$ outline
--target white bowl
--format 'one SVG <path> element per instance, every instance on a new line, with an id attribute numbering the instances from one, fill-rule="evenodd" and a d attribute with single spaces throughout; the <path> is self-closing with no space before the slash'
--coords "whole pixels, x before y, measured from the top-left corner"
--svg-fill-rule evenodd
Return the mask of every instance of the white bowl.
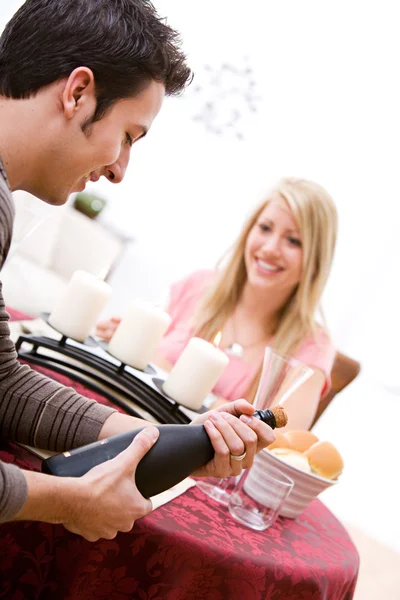
<path id="1" fill-rule="evenodd" d="M 262 481 L 262 475 L 266 472 L 275 477 L 279 477 L 279 473 L 282 473 L 291 479 L 294 483 L 293 488 L 283 505 L 279 513 L 282 516 L 290 518 L 296 518 L 309 504 L 314 499 L 324 490 L 336 484 L 338 480 L 330 480 L 312 473 L 308 473 L 287 463 L 273 454 L 266 449 L 256 455 L 251 469 L 245 483 L 246 491 L 251 492 L 251 488 L 255 491 L 260 488 L 260 481 Z"/>

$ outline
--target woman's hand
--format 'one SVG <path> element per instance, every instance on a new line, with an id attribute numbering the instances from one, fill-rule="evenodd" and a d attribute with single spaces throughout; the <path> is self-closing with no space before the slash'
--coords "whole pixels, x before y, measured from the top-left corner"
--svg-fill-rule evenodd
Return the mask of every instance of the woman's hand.
<path id="1" fill-rule="evenodd" d="M 208 464 L 192 473 L 193 476 L 214 477 L 223 477 L 240 474 L 242 470 L 250 467 L 253 463 L 254 455 L 274 441 L 275 435 L 272 429 L 260 420 L 253 417 L 255 407 L 242 399 L 223 405 L 216 409 L 199 416 L 191 423 L 198 424 L 203 423 L 215 450 L 215 456 Z M 238 460 L 234 456 L 241 456 L 245 453 L 244 459 Z"/>
<path id="2" fill-rule="evenodd" d="M 106 341 L 110 341 L 118 326 L 121 321 L 121 319 L 117 317 L 111 317 L 111 318 L 100 322 L 96 324 L 95 335 L 106 340 Z"/>

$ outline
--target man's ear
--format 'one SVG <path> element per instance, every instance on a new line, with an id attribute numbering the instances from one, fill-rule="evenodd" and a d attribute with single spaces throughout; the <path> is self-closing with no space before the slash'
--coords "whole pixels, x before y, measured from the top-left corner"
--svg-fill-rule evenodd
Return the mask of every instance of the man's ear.
<path id="1" fill-rule="evenodd" d="M 90 68 L 84 67 L 79 67 L 72 71 L 67 80 L 62 95 L 62 102 L 64 115 L 67 119 L 71 119 L 79 112 L 82 114 L 92 114 L 96 107 L 96 101 L 94 75 Z"/>

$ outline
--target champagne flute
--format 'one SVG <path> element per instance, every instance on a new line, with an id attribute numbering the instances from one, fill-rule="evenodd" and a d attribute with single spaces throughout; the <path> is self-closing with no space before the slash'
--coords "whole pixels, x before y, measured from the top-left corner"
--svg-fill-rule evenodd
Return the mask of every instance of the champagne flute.
<path id="1" fill-rule="evenodd" d="M 312 375 L 313 370 L 302 362 L 288 355 L 279 355 L 268 346 L 264 352 L 263 365 L 257 390 L 254 402 L 255 409 L 260 409 L 264 410 L 280 404 L 284 404 L 289 397 Z M 224 505 L 228 505 L 230 496 L 241 476 L 236 477 L 227 477 L 222 479 L 214 478 L 206 478 L 196 480 L 196 486 L 210 497 Z"/>

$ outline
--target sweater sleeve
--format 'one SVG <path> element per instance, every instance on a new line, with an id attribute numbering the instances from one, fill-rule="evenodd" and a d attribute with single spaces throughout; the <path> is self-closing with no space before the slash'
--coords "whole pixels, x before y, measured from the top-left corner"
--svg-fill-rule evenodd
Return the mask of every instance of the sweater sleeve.
<path id="1" fill-rule="evenodd" d="M 0 434 L 3 439 L 20 442 L 33 446 L 58 452 L 95 441 L 105 420 L 115 410 L 81 396 L 72 389 L 64 386 L 36 372 L 28 366 L 19 364 L 14 345 L 9 336 L 8 317 L 5 307 L 0 285 Z"/>
<path id="2" fill-rule="evenodd" d="M 0 282 L 0 439 L 20 442 L 43 449 L 61 451 L 96 441 L 103 424 L 108 417 L 114 410 L 82 397 L 71 388 L 67 388 L 19 363 L 14 345 L 10 338 L 8 323 L 9 317 L 6 311 Z M 23 472 L 14 465 L 0 463 L 0 521 L 8 520 L 17 514 L 26 500 L 27 492 L 27 484 Z M 10 188 L 4 166 L 0 156 L 0 268 L 6 259 L 11 243 L 14 215 L 14 206 Z"/>
<path id="3" fill-rule="evenodd" d="M 59 452 L 96 441 L 105 421 L 115 410 L 83 397 L 76 393 L 72 388 L 68 388 L 36 372 L 28 366 L 19 364 L 14 345 L 9 336 L 8 317 L 1 291 L 2 287 L 0 282 L 0 439 L 14 441 L 40 448 Z M 0 464 L 0 521 L 9 519 L 19 511 L 26 499 L 27 489 L 26 481 L 22 472 L 16 466 Z"/>
<path id="4" fill-rule="evenodd" d="M 27 498 L 27 484 L 23 471 L 14 465 L 0 462 L 0 523 L 11 520 L 21 509 Z"/>

